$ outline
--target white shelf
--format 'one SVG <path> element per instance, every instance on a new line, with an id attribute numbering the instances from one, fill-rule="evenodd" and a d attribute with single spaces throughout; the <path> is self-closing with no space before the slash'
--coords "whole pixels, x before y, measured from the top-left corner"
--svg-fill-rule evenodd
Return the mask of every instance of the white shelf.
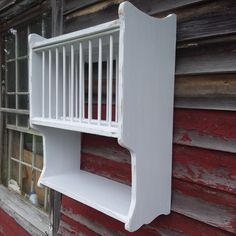
<path id="1" fill-rule="evenodd" d="M 111 137 L 118 137 L 118 129 L 117 124 L 113 125 L 117 127 L 108 126 L 107 124 L 103 123 L 102 122 L 100 126 L 97 126 L 97 124 L 96 119 L 93 123 L 93 121 L 89 124 L 86 120 L 83 122 L 73 122 L 75 121 L 49 119 L 45 118 L 36 117 L 31 120 L 31 124 L 34 125 L 40 125 L 40 126 L 56 128 L 69 130 L 74 131 L 78 131 L 80 132 L 93 134 Z"/>
<path id="2" fill-rule="evenodd" d="M 41 183 L 59 192 L 63 192 L 68 196 L 80 202 L 96 209 L 116 219 L 125 223 L 128 217 L 128 211 L 130 206 L 131 198 L 131 187 L 108 179 L 103 177 L 98 176 L 81 170 L 72 170 L 58 175 L 44 178 Z"/>
<path id="3" fill-rule="evenodd" d="M 154 220 L 158 215 L 170 213 L 171 195 L 173 112 L 175 60 L 176 28 L 176 15 L 170 15 L 162 19 L 154 18 L 147 15 L 140 11 L 128 2 L 122 2 L 119 7 L 119 19 L 114 21 L 79 31 L 49 39 L 33 34 L 29 36 L 30 119 L 30 123 L 32 127 L 39 130 L 44 135 L 44 167 L 38 183 L 43 184 L 125 223 L 125 228 L 132 232 Z M 83 132 L 117 138 L 119 144 L 131 152 L 132 183 L 131 187 L 80 170 L 81 156 L 81 136 Z"/>

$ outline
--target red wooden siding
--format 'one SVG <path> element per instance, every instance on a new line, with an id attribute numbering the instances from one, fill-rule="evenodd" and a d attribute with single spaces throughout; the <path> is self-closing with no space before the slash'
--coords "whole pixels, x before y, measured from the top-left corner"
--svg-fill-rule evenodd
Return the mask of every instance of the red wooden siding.
<path id="1" fill-rule="evenodd" d="M 162 216 L 157 218 L 149 225 L 144 226 L 134 235 L 165 235 L 165 233 L 172 235 L 177 232 L 181 235 L 229 235 L 236 232 L 236 154 L 233 153 L 194 147 L 194 140 L 190 139 L 188 132 L 195 132 L 200 136 L 208 136 L 212 138 L 217 137 L 219 142 L 228 138 L 233 139 L 236 128 L 233 123 L 230 130 L 228 128 L 234 119 L 234 112 L 181 109 L 176 109 L 174 122 L 175 128 L 185 130 L 181 143 L 186 143 L 187 145 L 179 144 L 178 139 L 174 142 L 173 151 L 172 212 L 170 216 Z M 93 135 L 83 134 L 82 145 L 82 162 L 81 166 L 85 170 L 128 184 L 131 182 L 130 157 L 129 153 L 124 149 L 118 145 L 116 139 Z M 124 231 L 123 224 L 116 221 L 90 208 L 63 196 L 62 207 L 62 221 L 60 231 L 62 233 L 67 231 L 76 233 L 82 230 L 92 230 L 91 235 L 95 234 L 106 235 L 106 232 L 115 232 L 119 235 L 129 235 L 129 233 Z M 174 133 L 175 138 L 179 134 Z"/>
<path id="2" fill-rule="evenodd" d="M 138 7 L 149 14 L 155 16 L 164 16 L 175 11 L 178 21 L 176 64 L 176 79 L 174 124 L 172 202 L 172 213 L 168 216 L 161 216 L 157 218 L 149 225 L 145 225 L 135 233 L 130 233 L 124 230 L 123 224 L 93 209 L 66 197 L 62 196 L 62 203 L 60 233 L 65 234 L 79 235 L 83 233 L 87 235 L 186 235 L 194 236 L 204 235 L 236 235 L 236 133 L 235 96 L 236 92 L 235 75 L 236 68 L 235 63 L 235 32 L 236 19 L 235 14 L 236 4 L 235 0 L 221 1 L 202 0 L 158 1 L 149 0 L 145 1 L 130 0 Z M 83 134 L 82 145 L 82 158 L 81 169 L 127 184 L 131 184 L 130 154 L 118 145 L 116 139 Z M 117 18 L 117 6 L 123 0 L 113 1 L 95 1 L 81 2 L 65 0 L 65 25 L 64 32 L 68 32 L 104 22 Z"/>
<path id="3" fill-rule="evenodd" d="M 0 236 L 16 236 L 14 235 L 22 236 L 26 236 L 31 235 L 21 227 L 17 222 L 1 209 L 0 210 Z"/>

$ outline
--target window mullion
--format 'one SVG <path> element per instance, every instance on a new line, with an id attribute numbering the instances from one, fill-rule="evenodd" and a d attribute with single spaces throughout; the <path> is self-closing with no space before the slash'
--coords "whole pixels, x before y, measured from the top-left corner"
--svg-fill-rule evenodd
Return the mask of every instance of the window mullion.
<path id="1" fill-rule="evenodd" d="M 15 93 L 16 91 L 15 100 L 15 106 L 17 110 L 18 108 L 18 49 L 17 51 L 18 47 L 18 33 L 16 30 L 15 39 L 15 59 L 16 57 L 15 64 Z M 16 115 L 16 126 L 18 126 L 18 115 Z"/>

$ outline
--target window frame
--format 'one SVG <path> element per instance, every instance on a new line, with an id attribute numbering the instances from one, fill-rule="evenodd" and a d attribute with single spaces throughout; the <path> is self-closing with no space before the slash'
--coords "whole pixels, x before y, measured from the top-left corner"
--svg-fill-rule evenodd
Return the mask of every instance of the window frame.
<path id="1" fill-rule="evenodd" d="M 15 219 L 17 223 L 27 230 L 30 234 L 35 235 L 55 235 L 58 228 L 53 226 L 58 225 L 60 204 L 61 195 L 54 191 L 50 190 L 50 204 L 49 215 L 40 209 L 34 206 L 21 196 L 12 191 L 8 190 L 3 184 L 2 173 L 0 173 L 0 206 L 5 212 Z M 2 51 L 5 45 L 3 39 L 4 35 L 4 31 L 11 28 L 22 24 L 26 24 L 35 19 L 44 13 L 49 11 L 53 12 L 50 5 L 48 1 L 47 1 L 46 5 L 33 7 L 27 10 L 20 16 L 18 15 L 9 20 L 7 27 L 3 27 L 0 31 L 0 64 L 2 65 L 4 61 L 3 55 Z M 40 135 L 37 131 L 30 129 L 19 127 L 14 127 L 10 125 L 6 125 L 6 110 L 2 109 L 0 112 L 0 134 L 1 138 L 0 145 L 0 172 L 7 166 L 1 166 L 3 159 L 8 160 L 7 139 L 7 129 L 15 130 L 20 132 L 24 132 L 31 133 L 33 135 Z M 1 86 L 0 97 L 0 104 L 5 104 L 4 98 L 5 94 L 5 91 L 2 91 L 3 86 Z M 0 76 L 1 84 L 3 80 L 1 71 Z M 22 112 L 30 113 L 27 110 Z M 33 220 L 34 216 L 35 216 L 37 220 Z M 39 224 L 37 223 L 38 219 L 41 223 Z M 52 24 L 54 19 L 51 19 Z M 25 19 L 22 21 L 23 17 Z M 21 111 L 18 110 L 20 114 Z"/>

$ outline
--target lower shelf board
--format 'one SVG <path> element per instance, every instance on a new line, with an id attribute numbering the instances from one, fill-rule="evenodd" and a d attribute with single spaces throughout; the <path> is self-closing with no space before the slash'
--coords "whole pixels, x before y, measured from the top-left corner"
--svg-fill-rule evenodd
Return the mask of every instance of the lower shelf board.
<path id="1" fill-rule="evenodd" d="M 49 177 L 41 178 L 40 183 L 59 192 L 72 198 L 80 202 L 98 210 L 116 219 L 125 223 L 127 222 L 128 212 L 130 206 L 131 198 L 131 187 L 108 179 L 103 177 L 80 170 L 74 170 L 58 175 Z"/>
<path id="2" fill-rule="evenodd" d="M 118 129 L 117 124 L 114 126 L 109 126 L 105 124 L 102 123 L 98 125 L 97 121 L 91 121 L 91 123 L 88 123 L 88 118 L 87 120 L 86 118 L 87 122 L 81 122 L 68 120 L 64 120 L 60 119 L 60 120 L 46 118 L 34 117 L 36 118 L 32 118 L 32 125 L 37 125 L 49 127 L 62 129 L 87 133 L 111 137 L 118 137 Z"/>

